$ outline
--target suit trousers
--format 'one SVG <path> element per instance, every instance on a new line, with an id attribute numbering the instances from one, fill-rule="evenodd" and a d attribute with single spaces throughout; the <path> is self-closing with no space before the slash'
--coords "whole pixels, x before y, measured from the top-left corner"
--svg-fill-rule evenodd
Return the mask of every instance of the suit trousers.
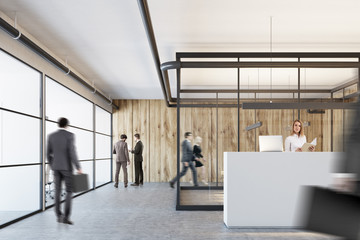
<path id="1" fill-rule="evenodd" d="M 124 185 L 127 185 L 128 183 L 127 165 L 127 162 L 126 161 L 122 161 L 120 162 L 116 162 L 116 170 L 115 179 L 115 183 L 118 184 L 119 180 L 120 167 L 121 169 L 122 167 L 124 178 Z"/>
<path id="2" fill-rule="evenodd" d="M 64 219 L 68 219 L 70 215 L 71 211 L 72 191 L 72 171 L 64 170 L 54 170 L 55 182 L 55 212 L 57 217 L 59 218 L 63 215 L 60 209 L 61 195 L 61 189 L 62 181 L 65 181 L 66 192 L 65 207 L 64 215 Z"/>
<path id="3" fill-rule="evenodd" d="M 197 179 L 197 172 L 195 167 L 193 161 L 189 161 L 191 162 L 188 162 L 188 166 L 185 166 L 185 162 L 183 162 L 183 167 L 181 173 L 180 171 L 180 175 L 177 176 L 172 180 L 169 182 L 174 183 L 177 181 L 183 176 L 185 175 L 189 167 L 190 167 L 191 171 L 192 169 L 193 181 L 195 186 L 198 186 Z"/>
<path id="4" fill-rule="evenodd" d="M 135 160 L 135 184 L 143 184 L 143 176 L 142 161 L 139 161 Z"/>

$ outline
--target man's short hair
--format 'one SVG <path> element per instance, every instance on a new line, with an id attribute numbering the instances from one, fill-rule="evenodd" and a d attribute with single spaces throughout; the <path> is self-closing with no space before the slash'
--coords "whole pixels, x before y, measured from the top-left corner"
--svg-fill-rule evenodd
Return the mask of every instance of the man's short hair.
<path id="1" fill-rule="evenodd" d="M 186 139 L 187 137 L 192 135 L 192 133 L 190 132 L 186 132 L 184 136 L 185 136 Z"/>
<path id="2" fill-rule="evenodd" d="M 58 125 L 60 128 L 64 128 L 68 126 L 69 124 L 69 123 L 68 119 L 64 118 L 60 118 L 58 121 Z"/>
<path id="3" fill-rule="evenodd" d="M 140 134 L 136 133 L 134 136 L 138 139 L 140 139 Z"/>
<path id="4" fill-rule="evenodd" d="M 120 139 L 127 139 L 127 136 L 124 134 L 123 133 L 120 137 Z"/>

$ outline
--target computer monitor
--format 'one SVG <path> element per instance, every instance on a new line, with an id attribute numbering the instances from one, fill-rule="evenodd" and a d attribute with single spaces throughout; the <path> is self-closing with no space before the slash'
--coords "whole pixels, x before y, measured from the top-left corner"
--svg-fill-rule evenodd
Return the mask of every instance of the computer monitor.
<path id="1" fill-rule="evenodd" d="M 259 136 L 259 148 L 260 152 L 282 152 L 283 150 L 283 139 L 281 135 L 270 135 L 266 136 Z"/>

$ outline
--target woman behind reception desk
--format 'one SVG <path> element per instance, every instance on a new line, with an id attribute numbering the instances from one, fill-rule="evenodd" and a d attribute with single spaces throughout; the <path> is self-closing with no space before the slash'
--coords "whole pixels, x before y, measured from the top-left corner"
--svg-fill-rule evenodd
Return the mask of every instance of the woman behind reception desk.
<path id="1" fill-rule="evenodd" d="M 303 144 L 307 142 L 306 140 L 306 136 L 304 135 L 303 126 L 302 122 L 299 120 L 295 120 L 292 125 L 292 135 L 288 136 L 285 141 L 285 152 L 302 152 L 302 148 Z M 315 147 L 313 146 L 309 148 L 310 151 L 314 151 L 315 149 Z"/>

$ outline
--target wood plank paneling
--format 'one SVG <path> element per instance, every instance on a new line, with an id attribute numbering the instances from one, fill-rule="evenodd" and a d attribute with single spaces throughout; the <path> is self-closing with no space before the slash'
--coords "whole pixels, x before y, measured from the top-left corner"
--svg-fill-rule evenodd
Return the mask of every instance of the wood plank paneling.
<path id="1" fill-rule="evenodd" d="M 218 117 L 217 111 L 219 111 L 215 108 L 211 108 L 211 151 L 211 159 L 207 160 L 209 161 L 209 165 L 208 165 L 210 169 L 208 170 L 210 174 L 210 178 L 211 182 L 216 182 L 216 161 L 218 161 L 218 155 L 219 155 L 217 147 L 217 139 L 218 133 L 217 129 Z"/>
<path id="2" fill-rule="evenodd" d="M 258 129 L 254 129 L 252 130 L 246 131 L 246 127 L 251 125 L 257 122 L 255 119 L 255 114 L 256 110 L 248 110 L 240 109 L 240 151 L 247 152 L 254 152 L 255 150 L 255 136 Z"/>
<path id="3" fill-rule="evenodd" d="M 177 147 L 177 115 L 176 108 L 167 108 L 163 100 L 117 100 L 115 101 L 121 108 L 113 113 L 113 141 L 116 142 L 123 133 L 128 135 L 127 143 L 134 147 L 134 133 L 140 133 L 144 146 L 143 161 L 144 181 L 151 182 L 165 182 L 171 180 L 177 174 L 177 164 L 176 159 Z M 237 119 L 237 108 L 182 108 L 180 111 L 180 145 L 184 138 L 184 133 L 188 131 L 192 132 L 194 137 L 199 136 L 204 140 L 201 145 L 204 157 L 208 160 L 205 164 L 207 181 L 216 182 L 216 174 L 218 170 L 219 182 L 222 182 L 221 173 L 223 169 L 223 151 L 237 151 Z M 291 133 L 287 128 L 297 116 L 297 110 L 246 110 L 240 109 L 240 151 L 258 151 L 258 135 L 282 135 L 284 140 Z M 301 120 L 310 122 L 310 126 L 305 128 L 308 141 L 318 136 L 318 145 L 315 151 L 330 151 L 331 135 L 331 110 L 327 110 L 325 114 L 308 114 L 305 110 L 301 110 Z M 334 110 L 334 147 L 334 151 L 343 151 L 343 110 Z M 261 120 L 264 124 L 256 130 L 246 131 L 245 127 Z M 133 161 L 128 170 L 129 176 L 129 182 L 134 181 L 134 166 Z M 187 182 L 193 179 L 190 171 L 180 181 Z M 201 181 L 200 168 L 197 175 Z M 350 118 L 350 113 L 346 112 L 346 118 Z M 216 154 L 218 149 L 218 157 Z"/>
<path id="4" fill-rule="evenodd" d="M 315 151 L 322 151 L 323 149 L 323 128 L 318 126 L 322 126 L 323 121 L 322 120 L 324 114 L 318 114 L 320 113 L 314 114 L 310 114 L 305 110 L 301 110 L 301 114 L 303 123 L 305 125 L 304 130 L 304 134 L 305 134 L 307 138 L 307 142 L 311 142 L 315 138 L 317 138 L 317 145 L 315 149 Z"/>
<path id="5" fill-rule="evenodd" d="M 322 127 L 323 131 L 322 138 L 322 151 L 328 152 L 331 151 L 331 110 L 326 110 L 324 115 L 322 117 Z M 317 146 L 316 151 L 319 151 Z"/>
<path id="6" fill-rule="evenodd" d="M 133 106 L 132 110 L 133 114 L 133 127 L 131 136 L 133 137 L 133 142 L 129 142 L 127 143 L 133 147 L 131 148 L 134 148 L 136 143 L 135 142 L 134 134 L 138 133 L 139 135 L 140 133 L 140 138 L 144 145 L 143 156 L 143 164 L 144 178 L 145 182 L 150 180 L 149 175 L 148 158 L 149 160 L 149 147 L 148 142 L 149 144 L 148 135 L 149 135 L 147 130 L 148 128 L 148 100 L 134 100 L 133 102 Z M 134 157 L 132 153 L 132 162 L 134 159 Z M 135 174 L 135 172 L 132 173 Z M 134 172 L 134 167 L 133 170 Z"/>
<path id="7" fill-rule="evenodd" d="M 150 164 L 151 168 L 150 175 L 150 181 L 155 182 L 161 182 L 160 173 L 161 175 L 161 153 L 164 149 L 161 149 L 161 124 L 162 126 L 161 119 L 161 100 L 154 100 L 154 101 L 150 106 L 150 130 L 149 128 L 150 134 L 150 147 L 151 151 L 150 156 Z"/>
<path id="8" fill-rule="evenodd" d="M 237 108 L 220 108 L 218 111 L 218 152 L 219 152 L 217 168 L 218 172 L 218 181 L 223 183 L 223 152 L 232 152 L 237 151 L 237 140 L 238 136 L 237 129 Z M 216 168 L 216 164 L 214 167 Z"/>
<path id="9" fill-rule="evenodd" d="M 339 152 L 343 151 L 343 144 L 344 140 L 343 133 L 343 110 L 340 110 L 336 109 L 334 110 L 333 111 L 333 151 L 335 152 Z"/>

